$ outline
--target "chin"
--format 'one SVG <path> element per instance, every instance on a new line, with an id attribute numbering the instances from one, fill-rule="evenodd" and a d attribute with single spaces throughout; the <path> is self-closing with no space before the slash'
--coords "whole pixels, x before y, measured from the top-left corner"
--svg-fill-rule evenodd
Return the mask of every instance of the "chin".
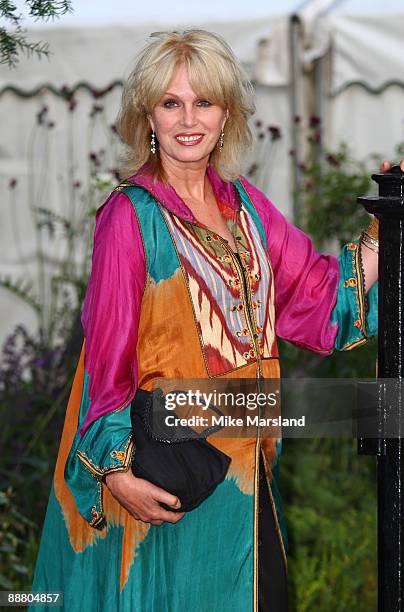
<path id="1" fill-rule="evenodd" d="M 193 162 L 199 162 L 203 160 L 208 160 L 211 154 L 211 151 L 206 151 L 200 152 L 194 151 L 190 151 L 188 152 L 184 152 L 188 154 L 181 153 L 183 154 L 177 154 L 175 157 L 178 161 L 186 163 L 186 162 L 190 163 Z"/>

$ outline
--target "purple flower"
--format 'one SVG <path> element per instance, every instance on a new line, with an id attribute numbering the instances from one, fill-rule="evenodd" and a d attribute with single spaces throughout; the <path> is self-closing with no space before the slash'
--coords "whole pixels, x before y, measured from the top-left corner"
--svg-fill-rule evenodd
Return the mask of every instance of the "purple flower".
<path id="1" fill-rule="evenodd" d="M 258 165 L 257 163 L 253 163 L 247 171 L 247 176 L 253 176 L 256 172 L 258 169 Z"/>
<path id="2" fill-rule="evenodd" d="M 44 122 L 44 117 L 47 113 L 48 111 L 48 107 L 45 105 L 43 105 L 41 109 L 37 114 L 36 116 L 38 125 L 42 125 Z"/>
<path id="3" fill-rule="evenodd" d="M 309 119 L 309 124 L 310 128 L 314 128 L 321 124 L 321 120 L 320 117 L 313 115 L 311 115 Z"/>
<path id="4" fill-rule="evenodd" d="M 117 181 L 120 181 L 120 176 L 119 172 L 117 168 L 112 168 L 108 170 L 114 177 Z"/>
<path id="5" fill-rule="evenodd" d="M 340 162 L 334 154 L 328 153 L 326 156 L 326 161 L 331 165 L 335 167 L 340 167 L 341 163 Z"/>
<path id="6" fill-rule="evenodd" d="M 90 112 L 90 117 L 94 117 L 96 114 L 101 113 L 104 109 L 104 107 L 102 105 L 98 104 L 93 104 L 92 108 Z"/>
<path id="7" fill-rule="evenodd" d="M 279 127 L 270 125 L 268 128 L 267 128 L 271 135 L 271 140 L 274 141 L 281 139 L 282 136 L 281 131 Z"/>

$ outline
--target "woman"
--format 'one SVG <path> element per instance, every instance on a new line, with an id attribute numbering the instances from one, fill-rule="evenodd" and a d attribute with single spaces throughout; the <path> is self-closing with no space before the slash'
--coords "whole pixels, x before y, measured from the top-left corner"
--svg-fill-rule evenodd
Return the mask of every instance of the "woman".
<path id="1" fill-rule="evenodd" d="M 201 30 L 155 34 L 141 55 L 124 89 L 117 129 L 128 146 L 124 181 L 97 212 L 92 269 L 82 315 L 85 340 L 70 398 L 37 561 L 33 591 L 63 591 L 66 611 L 101 612 L 105 610 L 177 612 L 193 608 L 199 611 L 287 611 L 285 535 L 276 480 L 280 439 L 216 439 L 213 443 L 232 459 L 225 481 L 196 509 L 188 513 L 180 512 L 181 499 L 132 474 L 130 468 L 134 449 L 129 408 L 138 388 L 150 391 L 156 378 L 279 378 L 276 335 L 323 356 L 361 344 L 377 332 L 377 240 L 366 234 L 348 244 L 338 258 L 315 253 L 309 238 L 287 221 L 262 192 L 240 175 L 240 165 L 251 138 L 246 119 L 253 113 L 252 90 L 230 48 L 220 37 Z"/>

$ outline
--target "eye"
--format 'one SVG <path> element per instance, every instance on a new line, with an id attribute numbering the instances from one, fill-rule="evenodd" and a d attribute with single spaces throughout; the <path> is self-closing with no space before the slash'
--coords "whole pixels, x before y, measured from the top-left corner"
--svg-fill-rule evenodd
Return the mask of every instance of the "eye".
<path id="1" fill-rule="evenodd" d="M 201 100 L 199 100 L 197 104 L 200 106 L 204 107 L 208 107 L 212 105 L 212 103 L 207 100 L 203 99 Z"/>
<path id="2" fill-rule="evenodd" d="M 167 108 L 172 108 L 178 103 L 173 99 L 168 99 L 163 102 L 163 106 Z"/>

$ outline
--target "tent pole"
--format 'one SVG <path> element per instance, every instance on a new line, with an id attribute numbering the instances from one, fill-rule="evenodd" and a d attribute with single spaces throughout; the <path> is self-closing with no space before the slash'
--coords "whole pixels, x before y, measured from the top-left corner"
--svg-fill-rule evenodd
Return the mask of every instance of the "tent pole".
<path id="1" fill-rule="evenodd" d="M 290 113 L 291 131 L 292 149 L 294 150 L 292 171 L 293 175 L 293 221 L 298 225 L 300 213 L 299 199 L 297 193 L 300 184 L 301 176 L 301 171 L 299 167 L 299 161 L 301 158 L 301 140 L 300 135 L 295 118 L 302 116 L 301 107 L 301 90 L 302 86 L 301 79 L 301 56 L 300 52 L 301 48 L 301 24 L 299 16 L 295 14 L 291 16 L 289 23 L 289 49 L 291 78 L 290 87 Z"/>

